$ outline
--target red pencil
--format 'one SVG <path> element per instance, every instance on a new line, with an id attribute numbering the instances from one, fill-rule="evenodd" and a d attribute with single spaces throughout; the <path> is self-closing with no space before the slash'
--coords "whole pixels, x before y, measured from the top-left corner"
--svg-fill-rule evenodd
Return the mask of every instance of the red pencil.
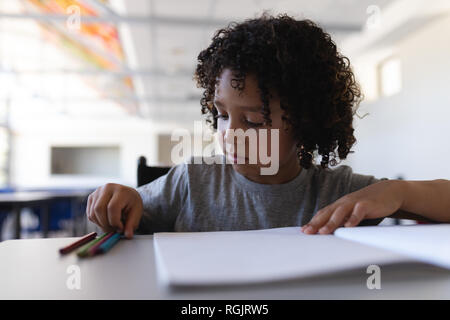
<path id="1" fill-rule="evenodd" d="M 61 254 L 66 254 L 72 251 L 82 245 L 94 239 L 97 235 L 97 233 L 96 232 L 92 232 L 83 237 L 77 241 L 59 250 Z"/>

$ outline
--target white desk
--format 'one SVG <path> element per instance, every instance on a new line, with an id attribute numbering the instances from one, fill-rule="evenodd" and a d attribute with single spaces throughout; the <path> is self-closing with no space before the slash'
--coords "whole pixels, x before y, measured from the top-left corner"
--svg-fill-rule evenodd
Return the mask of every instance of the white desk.
<path id="1" fill-rule="evenodd" d="M 381 266 L 381 290 L 369 290 L 366 285 L 368 275 L 365 270 L 353 270 L 326 276 L 278 283 L 244 286 L 166 290 L 157 284 L 152 235 L 147 236 L 137 236 L 132 240 L 122 240 L 105 255 L 87 259 L 78 259 L 75 253 L 64 256 L 59 255 L 58 249 L 74 241 L 74 238 L 10 240 L 0 243 L 0 299 L 231 299 L 382 299 L 450 299 L 450 271 L 419 263 L 387 266 Z M 66 269 L 71 265 L 79 265 L 81 273 L 81 290 L 69 290 L 66 283 L 69 276 Z"/>

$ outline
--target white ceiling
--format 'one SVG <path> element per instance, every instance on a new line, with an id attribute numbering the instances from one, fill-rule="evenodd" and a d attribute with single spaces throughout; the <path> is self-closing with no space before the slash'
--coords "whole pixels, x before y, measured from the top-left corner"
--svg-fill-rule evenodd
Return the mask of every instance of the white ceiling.
<path id="1" fill-rule="evenodd" d="M 269 0 L 136 0 L 127 1 L 120 0 L 110 0 L 111 7 L 118 15 L 130 17 L 149 17 L 147 23 L 137 19 L 134 23 L 121 24 L 120 31 L 123 38 L 130 69 L 142 72 L 134 77 L 138 96 L 144 98 L 140 100 L 142 115 L 162 120 L 163 114 L 171 114 L 162 108 L 182 109 L 185 114 L 191 112 L 193 118 L 198 119 L 200 90 L 195 87 L 192 76 L 196 63 L 198 53 L 207 46 L 215 30 L 231 22 L 255 17 L 267 10 L 272 14 L 287 13 L 297 18 L 308 18 L 319 23 L 338 41 L 363 28 L 368 16 L 367 9 L 369 5 L 377 5 L 381 9 L 396 0 L 285 0 L 281 1 Z"/>
<path id="2" fill-rule="evenodd" d="M 139 67 L 165 69 L 169 72 L 187 70 L 192 69 L 199 51 L 207 45 L 215 30 L 232 21 L 239 21 L 257 16 L 266 10 L 274 14 L 287 13 L 298 18 L 309 18 L 319 23 L 336 37 L 342 38 L 349 34 L 346 29 L 362 29 L 368 17 L 367 9 L 369 5 L 376 5 L 381 8 L 395 0 L 322 0 L 318 1 L 302 0 L 286 0 L 282 1 L 268 0 L 196 0 L 192 1 L 180 0 L 134 0 L 130 1 L 116 0 L 111 3 L 122 2 L 121 9 L 121 14 L 133 16 L 146 16 L 155 18 L 164 18 L 170 22 L 163 23 L 132 23 L 127 25 L 130 29 L 138 53 Z M 182 19 L 189 19 L 193 24 L 183 23 Z M 202 21 L 211 21 L 210 25 L 202 25 Z"/>
<path id="3" fill-rule="evenodd" d="M 256 17 L 266 10 L 273 15 L 286 13 L 298 19 L 308 18 L 318 23 L 330 33 L 340 49 L 353 60 L 363 54 L 371 53 L 378 46 L 391 46 L 435 18 L 450 12 L 450 0 L 444 0 L 331 0 L 145 0 L 109 0 L 108 6 L 97 0 L 78 0 L 95 7 L 101 12 L 100 16 L 83 18 L 117 23 L 121 40 L 125 50 L 126 60 L 122 70 L 118 70 L 118 77 L 129 73 L 133 78 L 136 94 L 128 98 L 139 103 L 139 115 L 160 122 L 174 121 L 173 112 L 183 115 L 175 120 L 179 123 L 199 120 L 200 111 L 199 102 L 201 90 L 196 87 L 192 78 L 199 52 L 207 47 L 215 31 L 231 22 L 237 22 Z M 67 16 L 53 16 L 16 12 L 6 12 L 1 4 L 0 17 L 34 20 L 56 20 L 66 23 Z M 383 17 L 381 26 L 376 30 L 370 30 L 366 26 L 373 16 L 373 7 L 380 9 Z M 103 93 L 112 100 L 115 94 L 114 89 Z M 80 70 L 81 75 L 86 71 Z"/>

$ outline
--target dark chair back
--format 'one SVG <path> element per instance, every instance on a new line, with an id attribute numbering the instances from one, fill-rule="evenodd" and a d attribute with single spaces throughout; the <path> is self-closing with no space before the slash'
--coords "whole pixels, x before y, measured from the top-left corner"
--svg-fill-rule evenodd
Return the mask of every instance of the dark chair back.
<path id="1" fill-rule="evenodd" d="M 153 167 L 147 166 L 146 158 L 142 155 L 139 159 L 138 163 L 137 178 L 137 186 L 139 187 L 141 186 L 149 183 L 166 174 L 171 168 L 172 167 Z"/>

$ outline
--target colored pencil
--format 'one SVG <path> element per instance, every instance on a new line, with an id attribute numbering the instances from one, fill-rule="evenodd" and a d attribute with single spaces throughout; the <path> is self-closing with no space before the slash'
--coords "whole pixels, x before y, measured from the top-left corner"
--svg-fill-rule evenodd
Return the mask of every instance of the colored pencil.
<path id="1" fill-rule="evenodd" d="M 98 242 L 88 249 L 87 255 L 90 256 L 92 256 L 96 254 L 98 250 L 99 247 L 116 233 L 114 232 L 110 232 L 110 233 L 100 241 Z"/>
<path id="2" fill-rule="evenodd" d="M 106 233 L 101 236 L 97 238 L 86 244 L 77 251 L 77 255 L 80 257 L 86 257 L 88 254 L 88 250 L 93 246 L 100 241 L 109 234 L 107 233 Z"/>
<path id="3" fill-rule="evenodd" d="M 97 251 L 97 253 L 104 253 L 111 249 L 120 239 L 121 238 L 121 234 L 120 233 L 116 233 L 101 245 L 99 247 Z"/>
<path id="4" fill-rule="evenodd" d="M 95 231 L 84 236 L 80 239 L 73 243 L 59 250 L 60 254 L 66 254 L 85 244 L 89 242 L 97 236 L 97 234 Z"/>

